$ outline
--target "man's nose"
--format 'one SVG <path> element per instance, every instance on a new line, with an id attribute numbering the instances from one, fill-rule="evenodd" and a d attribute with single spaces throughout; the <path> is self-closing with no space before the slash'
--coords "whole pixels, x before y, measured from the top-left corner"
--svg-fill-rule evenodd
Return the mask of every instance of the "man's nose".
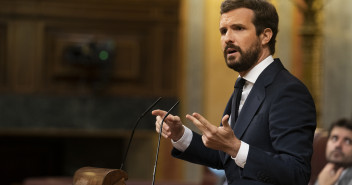
<path id="1" fill-rule="evenodd" d="M 335 143 L 335 147 L 337 148 L 341 148 L 343 144 L 343 140 L 341 138 L 339 141 L 338 139 Z"/>
<path id="2" fill-rule="evenodd" d="M 228 31 L 227 31 L 224 37 L 226 38 L 224 39 L 226 44 L 233 43 L 234 43 L 233 33 L 232 35 L 230 30 Z"/>

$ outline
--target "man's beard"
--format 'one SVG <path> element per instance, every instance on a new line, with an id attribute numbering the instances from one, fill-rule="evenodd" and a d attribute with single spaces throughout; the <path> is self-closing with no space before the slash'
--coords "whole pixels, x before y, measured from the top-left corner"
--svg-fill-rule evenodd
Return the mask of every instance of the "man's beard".
<path id="1" fill-rule="evenodd" d="M 238 72 L 241 72 L 249 70 L 251 68 L 258 62 L 259 54 L 261 50 L 259 42 L 255 42 L 250 48 L 252 48 L 245 52 L 243 52 L 241 48 L 232 44 L 231 43 L 226 46 L 224 52 L 225 61 L 228 67 Z M 228 58 L 227 57 L 227 50 L 228 48 L 232 48 L 236 50 L 236 51 L 240 53 L 240 55 L 236 62 L 236 57 L 232 56 Z M 228 61 L 233 61 L 231 62 Z"/>
<path id="2" fill-rule="evenodd" d="M 328 163 L 329 162 L 335 164 L 336 167 L 344 167 L 344 168 L 352 166 L 352 161 L 347 159 L 345 155 L 340 151 L 336 151 L 336 150 L 332 152 L 337 152 L 341 153 L 340 155 L 344 156 L 340 159 L 342 160 L 337 160 L 333 159 L 333 154 L 331 151 L 330 153 L 326 158 Z"/>

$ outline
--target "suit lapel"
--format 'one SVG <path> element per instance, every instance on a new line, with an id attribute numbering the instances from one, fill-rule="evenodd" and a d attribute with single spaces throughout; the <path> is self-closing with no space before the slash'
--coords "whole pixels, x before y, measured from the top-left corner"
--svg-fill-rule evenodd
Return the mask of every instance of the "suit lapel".
<path id="1" fill-rule="evenodd" d="M 224 112 L 222 117 L 226 115 L 227 114 L 230 116 L 231 115 L 232 103 L 234 97 L 234 93 L 233 92 L 227 104 Z M 222 125 L 221 121 L 220 120 L 220 125 Z M 222 121 L 222 118 L 221 119 Z"/>
<path id="2" fill-rule="evenodd" d="M 241 139 L 246 130 L 250 124 L 257 111 L 265 99 L 266 95 L 265 92 L 265 88 L 272 83 L 274 79 L 278 72 L 284 68 L 282 64 L 279 59 L 275 59 L 273 63 L 268 66 L 260 75 L 256 81 L 251 91 L 244 104 L 237 120 L 235 124 L 231 125 L 237 138 Z M 225 109 L 224 114 L 230 114 L 231 108 L 231 102 L 234 97 L 232 95 Z M 230 156 L 222 152 L 220 152 L 224 157 L 224 163 L 230 159 Z"/>
<path id="3" fill-rule="evenodd" d="M 237 120 L 235 124 L 231 126 L 234 131 L 235 136 L 240 140 L 246 129 L 250 124 L 250 122 L 254 116 L 255 112 L 259 108 L 265 97 L 265 89 L 257 90 L 253 89 L 256 87 L 253 87 L 251 91 L 249 96 L 247 98 L 245 104 L 244 104 Z M 226 154 L 224 157 L 224 161 L 230 160 L 230 156 Z M 231 102 L 231 99 L 236 97 L 232 97 L 230 100 Z M 246 114 L 243 113 L 247 112 L 246 113 Z M 234 117 L 230 118 L 233 119 L 233 118 Z"/>
<path id="4" fill-rule="evenodd" d="M 283 69 L 283 66 L 279 59 L 275 59 L 273 63 L 268 66 L 260 75 L 256 81 L 253 87 L 244 104 L 237 120 L 236 123 L 233 128 L 235 134 L 237 138 L 241 139 L 246 129 L 247 129 L 260 106 L 263 102 L 265 98 L 266 94 L 265 93 L 265 88 L 273 82 L 274 78 L 277 74 L 279 71 Z"/>
<path id="5" fill-rule="evenodd" d="M 233 129 L 235 134 L 237 138 L 241 139 L 242 136 L 248 126 L 249 126 L 252 119 L 265 98 L 265 91 L 264 87 L 260 86 L 255 86 L 257 87 L 253 87 L 240 113 L 235 125 L 234 125 Z"/>

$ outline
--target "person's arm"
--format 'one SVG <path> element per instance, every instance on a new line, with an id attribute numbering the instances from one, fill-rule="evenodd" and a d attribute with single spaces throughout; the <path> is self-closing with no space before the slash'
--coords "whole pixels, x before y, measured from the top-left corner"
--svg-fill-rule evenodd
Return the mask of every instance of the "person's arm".
<path id="1" fill-rule="evenodd" d="M 172 155 L 177 158 L 182 158 L 182 159 L 190 162 L 199 164 L 211 167 L 218 169 L 223 169 L 222 163 L 219 157 L 219 152 L 215 150 L 205 147 L 201 141 L 201 136 L 197 133 L 193 132 L 186 127 L 184 127 L 179 117 L 177 116 L 169 115 L 164 121 L 162 132 L 162 137 L 170 139 L 174 142 L 173 144 L 174 148 L 172 151 Z M 156 126 L 156 130 L 159 134 L 162 118 L 165 116 L 166 112 L 161 110 L 155 110 L 151 113 L 156 116 L 156 120 L 155 124 Z M 187 147 L 190 145 L 195 147 Z"/>
<path id="2" fill-rule="evenodd" d="M 173 156 L 190 162 L 203 165 L 217 169 L 223 169 L 224 167 L 219 152 L 220 151 L 228 152 L 229 155 L 236 155 L 239 148 L 242 142 L 236 138 L 233 131 L 228 122 L 229 116 L 225 115 L 222 120 L 222 126 L 217 127 L 208 122 L 204 117 L 197 113 L 193 113 L 192 115 L 186 115 L 186 118 L 193 122 L 203 134 L 201 135 L 197 133 L 193 132 L 193 135 L 190 146 L 184 152 L 176 150 L 171 151 Z M 221 154 L 224 155 L 224 153 Z"/>
<path id="3" fill-rule="evenodd" d="M 185 130 L 183 136 L 178 140 L 177 141 L 171 140 L 173 147 L 182 152 L 183 152 L 187 149 L 191 142 L 193 135 L 192 131 L 188 128 L 184 126 Z"/>
<path id="4" fill-rule="evenodd" d="M 193 131 L 193 136 L 190 144 L 185 151 L 181 151 L 175 148 L 172 151 L 172 156 L 176 158 L 180 159 L 193 163 L 206 166 L 217 169 L 224 169 L 224 167 L 221 159 L 219 155 L 219 151 L 218 150 L 214 150 L 205 146 L 202 141 L 202 136 L 199 134 Z"/>
<path id="5" fill-rule="evenodd" d="M 236 156 L 231 156 L 231 157 L 239 167 L 244 168 L 244 167 L 246 163 L 249 150 L 249 145 L 246 143 L 242 141 L 241 140 L 241 144 L 238 152 Z"/>

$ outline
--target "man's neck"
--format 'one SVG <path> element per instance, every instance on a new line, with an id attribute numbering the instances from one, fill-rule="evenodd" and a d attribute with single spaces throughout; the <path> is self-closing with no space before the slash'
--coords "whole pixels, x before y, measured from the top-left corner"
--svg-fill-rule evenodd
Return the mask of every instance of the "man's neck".
<path id="1" fill-rule="evenodd" d="M 256 66 L 272 54 L 269 53 L 268 55 L 261 55 L 261 57 L 259 57 L 259 58 L 255 64 L 249 69 L 245 71 L 239 72 L 239 74 L 242 78 L 244 76 Z"/>
<path id="2" fill-rule="evenodd" d="M 271 55 L 271 53 L 268 47 L 269 46 L 265 47 L 264 47 L 262 51 L 260 52 L 257 62 L 247 70 L 245 71 L 239 72 L 239 74 L 242 78 L 244 76 L 250 71 L 257 65 L 264 60 L 269 56 Z"/>

